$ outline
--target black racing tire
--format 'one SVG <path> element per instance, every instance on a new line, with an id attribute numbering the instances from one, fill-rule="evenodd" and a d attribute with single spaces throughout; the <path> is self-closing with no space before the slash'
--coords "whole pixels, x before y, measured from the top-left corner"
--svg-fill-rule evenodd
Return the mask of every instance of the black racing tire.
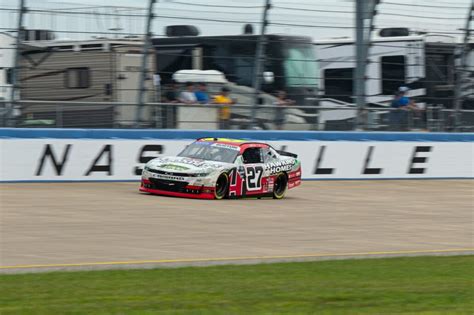
<path id="1" fill-rule="evenodd" d="M 285 195 L 288 188 L 288 175 L 282 172 L 277 175 L 274 183 L 273 194 L 273 199 L 282 199 Z"/>
<path id="2" fill-rule="evenodd" d="M 224 173 L 220 174 L 216 182 L 215 186 L 214 195 L 215 199 L 219 200 L 223 199 L 227 196 L 229 188 L 229 177 L 227 173 Z"/>

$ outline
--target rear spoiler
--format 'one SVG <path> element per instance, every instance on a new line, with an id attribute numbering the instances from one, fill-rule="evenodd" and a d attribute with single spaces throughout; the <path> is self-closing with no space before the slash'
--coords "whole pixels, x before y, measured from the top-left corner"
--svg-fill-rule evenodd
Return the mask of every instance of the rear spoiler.
<path id="1" fill-rule="evenodd" d="M 277 153 L 283 156 L 287 156 L 295 158 L 297 158 L 298 155 L 296 154 L 284 151 L 277 150 Z"/>

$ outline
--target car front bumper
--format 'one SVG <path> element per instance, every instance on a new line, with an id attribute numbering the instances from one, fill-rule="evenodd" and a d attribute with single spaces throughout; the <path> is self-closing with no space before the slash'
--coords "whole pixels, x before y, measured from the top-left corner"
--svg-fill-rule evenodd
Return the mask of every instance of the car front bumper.
<path id="1" fill-rule="evenodd" d="M 167 187 L 162 185 L 158 186 L 148 179 L 142 179 L 139 191 L 157 195 L 161 195 L 168 196 L 189 198 L 198 199 L 215 199 L 214 187 L 199 186 L 189 185 L 184 185 L 179 187 L 175 187 L 171 186 Z"/>

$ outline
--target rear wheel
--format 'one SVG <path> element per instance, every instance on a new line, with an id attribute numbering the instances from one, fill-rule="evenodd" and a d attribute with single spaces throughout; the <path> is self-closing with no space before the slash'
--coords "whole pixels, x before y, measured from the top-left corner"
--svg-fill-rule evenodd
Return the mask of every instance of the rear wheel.
<path id="1" fill-rule="evenodd" d="M 281 199 L 284 197 L 287 190 L 288 179 L 286 174 L 284 173 L 279 173 L 276 178 L 275 180 L 273 192 L 273 198 L 276 199 Z"/>
<path id="2" fill-rule="evenodd" d="M 226 197 L 229 186 L 229 178 L 227 174 L 223 172 L 218 178 L 216 182 L 214 194 L 216 199 L 220 200 Z"/>

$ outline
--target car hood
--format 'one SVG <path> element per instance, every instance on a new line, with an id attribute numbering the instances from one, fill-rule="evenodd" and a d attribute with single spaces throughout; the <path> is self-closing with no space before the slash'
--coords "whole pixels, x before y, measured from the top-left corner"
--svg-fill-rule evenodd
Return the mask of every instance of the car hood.
<path id="1" fill-rule="evenodd" d="M 186 173 L 209 172 L 225 169 L 233 166 L 233 164 L 221 162 L 204 160 L 184 157 L 158 157 L 148 162 L 146 165 L 148 167 L 155 170 L 159 170 L 176 173 Z"/>

